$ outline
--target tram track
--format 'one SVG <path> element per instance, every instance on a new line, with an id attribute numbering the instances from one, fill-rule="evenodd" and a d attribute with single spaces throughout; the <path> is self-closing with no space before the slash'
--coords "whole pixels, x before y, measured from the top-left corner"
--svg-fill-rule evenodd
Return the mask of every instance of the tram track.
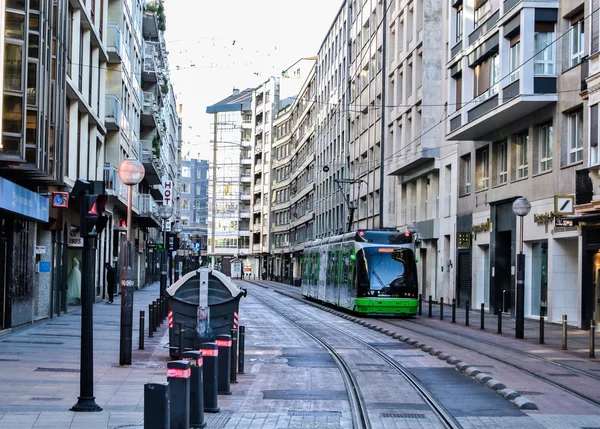
<path id="1" fill-rule="evenodd" d="M 264 296 L 253 294 L 252 296 L 312 338 L 320 344 L 330 353 L 341 372 L 348 393 L 350 406 L 353 418 L 353 427 L 357 429 L 370 429 L 371 425 L 366 404 L 357 381 L 349 366 L 331 344 L 294 320 L 284 312 L 279 310 L 279 306 L 275 306 L 267 302 Z M 320 324 L 347 337 L 376 355 L 388 365 L 400 374 L 429 406 L 444 428 L 462 428 L 455 418 L 451 416 L 424 385 L 397 361 L 376 347 L 328 322 L 321 320 Z M 283 293 L 284 296 L 294 299 L 296 298 Z M 256 282 L 248 281 L 252 284 L 258 285 Z M 270 298 L 274 301 L 282 302 L 274 298 Z M 272 288 L 275 292 L 279 292 L 276 288 Z"/>
<path id="2" fill-rule="evenodd" d="M 464 344 L 464 341 L 470 341 L 499 349 L 509 350 L 514 353 L 537 360 L 549 365 L 595 380 L 600 380 L 600 376 L 588 372 L 574 367 L 545 358 L 511 347 L 507 347 L 488 341 L 470 337 L 461 336 L 461 342 L 460 343 L 433 333 L 405 326 L 411 323 L 422 327 L 428 330 L 434 330 L 434 328 L 419 325 L 417 321 L 413 321 L 406 319 L 401 323 L 392 319 L 382 319 L 374 318 L 373 320 L 444 342 L 448 344 L 486 357 L 516 369 L 521 372 L 577 397 L 593 405 L 600 407 L 600 400 L 592 398 L 588 395 L 572 388 L 568 385 L 557 381 L 547 376 L 523 367 L 523 362 L 515 363 L 497 356 L 491 353 L 482 352 L 480 348 L 470 347 Z M 302 302 L 307 302 L 306 298 L 300 294 L 287 288 L 269 284 L 270 287 L 287 296 L 298 300 Z M 309 301 L 311 305 L 332 311 L 332 307 L 325 304 Z M 435 328 L 436 331 L 442 331 L 449 335 L 458 336 L 461 335 L 448 330 Z M 349 314 L 333 307 L 334 311 L 339 314 Z"/>

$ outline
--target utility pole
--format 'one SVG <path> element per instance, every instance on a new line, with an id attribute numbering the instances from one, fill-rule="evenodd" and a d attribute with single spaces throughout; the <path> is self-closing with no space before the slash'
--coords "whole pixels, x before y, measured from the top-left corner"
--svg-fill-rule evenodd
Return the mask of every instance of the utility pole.
<path id="1" fill-rule="evenodd" d="M 356 207 L 354 203 L 350 201 L 348 195 L 346 194 L 342 185 L 345 184 L 358 184 L 367 183 L 361 179 L 334 179 L 334 181 L 338 186 L 340 191 L 341 191 L 348 209 L 348 222 L 346 230 L 347 232 L 351 232 L 354 214 Z"/>
<path id="2" fill-rule="evenodd" d="M 214 261 L 215 255 L 215 239 L 216 217 L 216 194 L 217 172 L 217 140 L 218 136 L 217 129 L 217 117 L 218 113 L 216 111 L 214 114 L 213 145 L 213 160 L 212 195 L 212 221 L 211 230 L 212 240 L 213 266 L 215 265 Z"/>

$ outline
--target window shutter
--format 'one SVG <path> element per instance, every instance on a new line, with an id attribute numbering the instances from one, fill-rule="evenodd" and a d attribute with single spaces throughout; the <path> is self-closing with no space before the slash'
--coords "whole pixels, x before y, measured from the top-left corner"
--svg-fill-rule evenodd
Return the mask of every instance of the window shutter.
<path id="1" fill-rule="evenodd" d="M 600 4 L 600 0 L 592 0 L 592 5 L 591 42 L 591 54 L 597 53 L 600 49 L 600 9 L 599 11 Z"/>
<path id="2" fill-rule="evenodd" d="M 590 107 L 590 147 L 598 147 L 598 104 L 595 104 Z"/>

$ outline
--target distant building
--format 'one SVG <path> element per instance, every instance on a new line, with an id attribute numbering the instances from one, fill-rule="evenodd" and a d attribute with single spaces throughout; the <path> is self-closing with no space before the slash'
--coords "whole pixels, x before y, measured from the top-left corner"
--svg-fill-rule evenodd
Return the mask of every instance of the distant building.
<path id="1" fill-rule="evenodd" d="M 179 199 L 180 216 L 183 232 L 188 234 L 199 256 L 206 255 L 208 234 L 207 230 L 208 222 L 208 182 L 209 162 L 205 160 L 190 159 L 181 161 L 181 176 L 178 195 Z"/>

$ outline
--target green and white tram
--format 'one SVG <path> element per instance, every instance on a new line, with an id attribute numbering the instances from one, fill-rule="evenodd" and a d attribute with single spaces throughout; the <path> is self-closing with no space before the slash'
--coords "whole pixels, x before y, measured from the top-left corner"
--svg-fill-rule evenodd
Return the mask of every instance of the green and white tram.
<path id="1" fill-rule="evenodd" d="M 418 283 L 416 261 L 412 234 L 408 232 L 402 233 L 388 231 L 360 230 L 359 231 L 312 241 L 307 243 L 304 250 L 302 280 L 302 295 L 362 314 L 393 315 L 415 315 L 418 307 Z"/>

